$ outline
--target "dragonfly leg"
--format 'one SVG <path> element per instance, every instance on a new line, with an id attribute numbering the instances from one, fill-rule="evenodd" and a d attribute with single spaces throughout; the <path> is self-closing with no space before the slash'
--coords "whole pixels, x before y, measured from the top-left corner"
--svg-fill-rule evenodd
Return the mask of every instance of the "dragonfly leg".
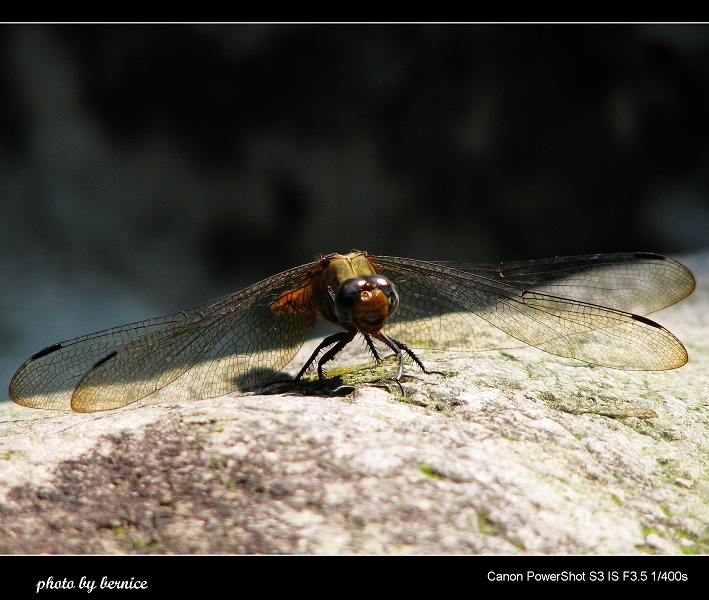
<path id="1" fill-rule="evenodd" d="M 405 344 L 387 336 L 381 332 L 380 332 L 374 336 L 384 343 L 395 352 L 399 361 L 399 367 L 397 372 L 396 381 L 403 395 L 403 388 L 401 384 L 401 379 L 403 375 L 404 361 L 404 353 L 408 354 L 411 358 L 424 373 L 429 374 L 438 374 L 443 375 L 443 373 L 438 371 L 429 371 L 415 353 Z"/>
<path id="2" fill-rule="evenodd" d="M 404 353 L 403 349 L 405 346 L 389 337 L 384 334 L 381 331 L 374 336 L 387 345 L 397 355 L 399 363 L 396 378 L 397 385 L 398 385 L 403 397 L 404 393 L 403 387 L 401 384 L 401 379 L 403 375 L 404 361 Z M 420 362 L 417 357 L 415 360 L 420 364 Z M 407 352 L 411 352 L 406 347 Z"/>
<path id="3" fill-rule="evenodd" d="M 353 329 L 337 334 L 339 338 L 334 346 L 324 354 L 322 358 L 319 360 L 317 369 L 319 380 L 324 379 L 322 368 L 324 364 L 332 359 L 349 343 L 353 340 L 358 330 Z M 334 335 L 328 337 L 335 337 Z"/>
<path id="4" fill-rule="evenodd" d="M 362 334 L 369 347 L 370 351 L 377 362 L 381 362 L 381 357 L 374 344 L 369 334 Z"/>
<path id="5" fill-rule="evenodd" d="M 318 363 L 318 376 L 321 381 L 324 377 L 322 371 L 322 365 L 330 360 L 352 340 L 356 334 L 356 330 L 348 331 L 350 330 L 336 333 L 326 337 L 322 341 L 315 350 L 295 378 L 297 382 L 305 373 L 316 359 L 320 352 L 324 349 L 335 344 L 322 358 Z"/>
<path id="6" fill-rule="evenodd" d="M 326 337 L 322 341 L 311 355 L 305 364 L 294 379 L 294 381 L 299 381 L 300 379 L 310 367 L 315 360 L 322 349 L 332 345 L 340 341 L 347 332 L 339 332 Z"/>
<path id="7" fill-rule="evenodd" d="M 435 374 L 444 375 L 444 373 L 437 371 L 431 371 L 427 369 L 423 363 L 415 353 L 405 344 L 397 340 L 393 340 L 400 348 L 406 352 L 425 374 Z"/>

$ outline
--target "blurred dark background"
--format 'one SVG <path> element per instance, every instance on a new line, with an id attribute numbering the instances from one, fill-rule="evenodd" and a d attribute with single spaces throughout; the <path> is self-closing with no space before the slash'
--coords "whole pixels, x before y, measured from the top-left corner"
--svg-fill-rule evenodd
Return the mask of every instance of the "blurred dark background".
<path id="1" fill-rule="evenodd" d="M 182 309 L 230 292 L 323 253 L 353 250 L 426 259 L 467 259 L 483 262 L 569 254 L 640 250 L 679 254 L 709 246 L 709 27 L 701 25 L 278 25 L 8 25 L 0 27 L 0 385 L 4 386 L 25 358 L 47 344 L 102 328 Z"/>

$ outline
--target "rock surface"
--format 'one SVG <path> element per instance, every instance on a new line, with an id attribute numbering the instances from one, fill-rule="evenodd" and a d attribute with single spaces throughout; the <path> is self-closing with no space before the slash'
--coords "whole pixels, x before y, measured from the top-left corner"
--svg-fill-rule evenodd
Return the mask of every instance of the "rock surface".
<path id="1" fill-rule="evenodd" d="M 670 372 L 625 372 L 593 367 L 526 348 L 471 354 L 421 353 L 426 365 L 447 375 L 423 375 L 407 364 L 406 398 L 389 385 L 395 366 L 391 360 L 342 375 L 343 383 L 359 378 L 353 388 L 328 385 L 317 395 L 306 395 L 314 386 L 275 388 L 268 394 L 240 394 L 191 403 L 165 403 L 86 415 L 26 409 L 9 403 L 0 404 L 0 554 L 95 553 L 504 554 L 700 554 L 709 552 L 709 252 L 683 259 L 696 275 L 698 288 L 686 301 L 652 316 L 686 343 L 691 362 Z M 367 364 L 357 354 L 338 363 Z"/>

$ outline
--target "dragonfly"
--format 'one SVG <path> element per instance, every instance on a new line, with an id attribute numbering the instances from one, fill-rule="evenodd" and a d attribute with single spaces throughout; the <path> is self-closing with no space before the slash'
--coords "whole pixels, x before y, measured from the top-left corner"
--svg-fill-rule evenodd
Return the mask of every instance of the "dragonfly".
<path id="1" fill-rule="evenodd" d="M 323 366 L 360 334 L 376 360 L 382 359 L 377 346 L 390 349 L 398 359 L 396 381 L 400 388 L 406 359 L 430 374 L 413 348 L 472 351 L 508 348 L 511 340 L 557 355 L 604 367 L 627 370 L 665 370 L 679 368 L 689 360 L 685 347 L 671 332 L 645 316 L 688 297 L 696 285 L 693 275 L 685 266 L 665 256 L 644 252 L 560 257 L 483 265 L 468 262 L 430 261 L 371 255 L 360 250 L 345 254 L 329 254 L 266 279 L 243 290 L 186 310 L 108 329 L 50 345 L 31 356 L 16 372 L 8 389 L 11 400 L 26 407 L 87 412 L 116 409 L 139 401 L 205 399 L 265 384 L 291 361 L 312 331 L 318 318 L 338 326 L 338 332 L 324 338 L 294 379 L 298 381 L 317 362 L 318 378 L 324 379 Z"/>

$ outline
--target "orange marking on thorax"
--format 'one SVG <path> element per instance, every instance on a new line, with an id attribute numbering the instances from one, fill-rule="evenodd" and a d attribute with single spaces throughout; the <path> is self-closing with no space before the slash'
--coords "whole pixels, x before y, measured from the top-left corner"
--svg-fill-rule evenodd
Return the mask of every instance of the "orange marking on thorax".
<path id="1" fill-rule="evenodd" d="M 281 313 L 295 313 L 302 314 L 314 312 L 312 307 L 311 298 L 311 285 L 307 285 L 295 290 L 284 293 L 271 304 L 271 309 L 276 312 Z"/>

